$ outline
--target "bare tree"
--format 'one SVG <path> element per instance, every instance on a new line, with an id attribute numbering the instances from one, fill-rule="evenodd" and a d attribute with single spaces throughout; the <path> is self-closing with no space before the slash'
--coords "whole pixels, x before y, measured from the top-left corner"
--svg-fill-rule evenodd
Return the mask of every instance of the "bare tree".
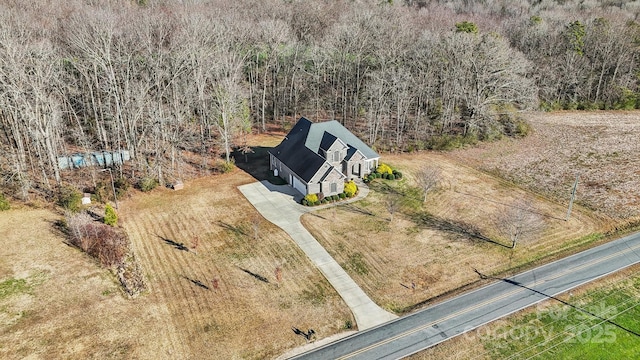
<path id="1" fill-rule="evenodd" d="M 257 214 L 253 214 L 250 218 L 251 225 L 253 230 L 254 238 L 256 240 L 258 240 L 260 232 L 262 220 L 261 216 Z"/>
<path id="2" fill-rule="evenodd" d="M 191 241 L 191 247 L 196 255 L 197 255 L 197 250 L 199 246 L 200 242 L 199 236 L 196 235 Z"/>
<path id="3" fill-rule="evenodd" d="M 386 210 L 387 210 L 390 215 L 390 222 L 393 222 L 393 218 L 395 213 L 399 210 L 400 206 L 400 199 L 398 196 L 394 195 L 388 195 L 384 202 Z"/>
<path id="4" fill-rule="evenodd" d="M 226 162 L 230 162 L 230 152 L 234 141 L 234 137 L 239 133 L 249 119 L 248 114 L 248 107 L 245 101 L 243 101 L 243 89 L 240 83 L 244 59 L 238 54 L 226 49 L 220 49 L 218 67 L 215 71 L 215 82 L 212 87 L 216 122 L 215 122 L 225 155 Z"/>
<path id="5" fill-rule="evenodd" d="M 528 240 L 543 229 L 544 225 L 543 219 L 536 211 L 536 210 L 527 203 L 521 200 L 512 203 L 497 215 L 494 221 L 496 228 L 500 234 L 508 238 L 511 242 L 511 247 L 515 248 L 519 241 Z"/>
<path id="6" fill-rule="evenodd" d="M 71 0 L 63 2 L 0 2 L 0 178 L 3 185 L 26 198 L 33 189 L 49 190 L 63 178 L 57 166 L 58 155 L 71 151 L 130 150 L 133 176 L 173 177 L 195 152 L 202 170 L 208 168 L 210 157 L 218 154 L 215 143 L 229 162 L 231 148 L 240 145 L 238 134 L 250 132 L 255 119 L 265 131 L 269 122 L 287 124 L 301 114 L 320 119 L 335 118 L 380 150 L 435 147 L 451 135 L 498 136 L 509 128 L 510 114 L 535 104 L 537 97 L 550 108 L 638 108 L 639 28 L 635 21 L 640 11 L 600 4 L 582 10 L 577 4 L 548 5 L 542 13 L 538 7 L 510 6 L 507 10 L 493 2 L 446 2 L 404 1 L 427 9 L 423 12 L 407 6 L 376 6 L 372 2 L 280 1 L 223 1 L 153 2 L 142 8 L 129 1 L 91 1 Z M 478 34 L 453 33 L 450 20 L 463 16 L 470 11 L 479 28 Z M 593 19 L 580 23 L 575 19 Z"/>
<path id="7" fill-rule="evenodd" d="M 441 171 L 439 168 L 432 165 L 424 165 L 415 173 L 415 180 L 418 185 L 423 192 L 423 202 L 426 202 L 428 193 L 436 188 L 442 177 Z"/>

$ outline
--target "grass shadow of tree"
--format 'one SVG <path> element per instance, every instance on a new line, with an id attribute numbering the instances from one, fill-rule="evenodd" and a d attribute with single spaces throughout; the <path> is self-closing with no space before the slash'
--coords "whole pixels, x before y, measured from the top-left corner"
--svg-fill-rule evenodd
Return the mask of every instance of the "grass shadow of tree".
<path id="1" fill-rule="evenodd" d="M 189 277 L 182 275 L 181 277 L 185 279 L 190 281 L 193 284 L 203 289 L 207 290 L 211 290 L 210 287 L 205 284 L 199 280 L 189 278 Z"/>
<path id="2" fill-rule="evenodd" d="M 222 221 L 217 221 L 218 225 L 227 230 L 235 234 L 235 235 L 244 236 L 248 236 L 248 231 L 244 228 L 241 226 L 235 226 Z"/>
<path id="3" fill-rule="evenodd" d="M 460 221 L 449 220 L 437 217 L 425 212 L 419 212 L 412 215 L 412 220 L 419 226 L 438 230 L 468 237 L 474 240 L 485 242 L 501 246 L 501 247 L 510 248 L 512 247 L 496 241 L 482 234 L 481 230 L 474 225 Z"/>
<path id="4" fill-rule="evenodd" d="M 156 234 L 156 236 L 162 240 L 162 241 L 178 250 L 185 251 L 189 251 L 189 249 L 184 243 L 180 243 L 175 241 L 161 236 Z"/>
<path id="5" fill-rule="evenodd" d="M 379 179 L 369 183 L 369 187 L 374 190 L 388 195 L 405 196 L 407 195 L 397 187 L 389 184 L 388 181 L 392 181 L 390 180 Z"/>
<path id="6" fill-rule="evenodd" d="M 249 270 L 239 267 L 238 267 L 239 269 L 255 278 L 256 279 L 262 282 L 269 283 L 269 280 L 265 277 L 256 273 L 252 272 Z"/>
<path id="7" fill-rule="evenodd" d="M 415 224 L 419 227 L 434 229 L 450 233 L 467 237 L 473 240 L 489 243 L 507 248 L 511 248 L 511 246 L 500 243 L 482 234 L 481 230 L 475 225 L 459 221 L 440 218 L 428 213 L 424 210 L 420 210 L 422 203 L 419 193 L 416 188 L 405 186 L 394 186 L 386 181 L 378 181 L 370 184 L 369 187 L 387 196 L 394 196 L 401 199 L 401 212 L 410 217 Z"/>

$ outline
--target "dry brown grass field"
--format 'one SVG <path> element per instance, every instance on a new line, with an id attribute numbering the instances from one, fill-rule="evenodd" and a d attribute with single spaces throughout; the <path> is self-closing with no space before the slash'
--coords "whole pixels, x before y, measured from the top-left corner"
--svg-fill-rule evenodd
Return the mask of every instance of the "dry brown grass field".
<path id="1" fill-rule="evenodd" d="M 532 135 L 520 140 L 508 140 L 482 144 L 477 147 L 455 151 L 451 155 L 477 168 L 500 175 L 530 189 L 561 201 L 567 201 L 569 190 L 578 175 L 579 181 L 577 201 L 601 214 L 618 220 L 623 219 L 629 221 L 640 218 L 640 144 L 637 137 L 640 133 L 640 112 L 635 111 L 561 112 L 528 114 L 527 118 L 534 128 Z"/>
<path id="2" fill-rule="evenodd" d="M 318 271 L 282 230 L 263 220 L 237 190 L 237 186 L 256 180 L 238 168 L 230 173 L 187 182 L 184 190 L 157 189 L 147 194 L 139 193 L 120 203 L 120 222 L 128 232 L 136 254 L 145 272 L 149 291 L 134 299 L 124 299 L 111 275 L 79 251 L 64 244 L 61 235 L 54 232 L 52 223 L 61 217 L 48 210 L 12 210 L 0 214 L 0 281 L 19 279 L 23 289 L 12 290 L 6 297 L 0 288 L 0 359 L 97 358 L 188 359 L 200 358 L 221 359 L 270 359 L 307 342 L 291 331 L 292 325 L 306 330 L 312 327 L 321 338 L 342 331 L 347 321 L 353 321 L 350 311 Z M 190 249 L 196 236 L 199 241 L 196 249 L 180 250 L 180 243 Z M 259 235 L 255 238 L 254 223 L 258 225 Z M 281 279 L 275 274 L 278 266 L 281 270 Z M 256 141 L 269 142 L 264 136 Z"/>
<path id="3" fill-rule="evenodd" d="M 164 332 L 162 324 L 166 316 L 165 306 L 145 297 L 130 301 L 121 296 L 119 288 L 110 272 L 101 268 L 92 260 L 75 249 L 64 244 L 62 236 L 54 231 L 53 222 L 61 217 L 49 210 L 17 209 L 4 212 L 0 216 L 0 356 L 4 359 L 63 359 L 142 357 Z"/>
<path id="4" fill-rule="evenodd" d="M 381 183 L 393 186 L 410 185 L 412 172 L 421 164 L 430 163 L 442 169 L 442 181 L 439 190 L 429 195 L 427 202 L 421 206 L 438 220 L 438 224 L 424 224 L 402 211 L 395 214 L 392 221 L 384 203 L 390 192 L 373 190 L 367 199 L 353 205 L 324 210 L 303 216 L 304 224 L 375 301 L 392 311 L 402 311 L 478 280 L 474 268 L 484 272 L 499 273 L 549 254 L 560 251 L 570 243 L 575 245 L 575 241 L 599 230 L 602 222 L 585 210 L 576 206 L 569 221 L 565 221 L 566 205 L 554 202 L 460 163 L 444 154 L 426 152 L 410 155 L 385 155 L 384 160 L 406 174 L 403 180 L 391 183 L 387 180 L 376 179 L 372 185 L 375 190 Z M 464 231 L 465 226 L 473 227 L 489 238 L 506 245 L 510 243 L 506 240 L 499 241 L 493 221 L 499 212 L 508 211 L 513 200 L 522 200 L 535 207 L 545 225 L 535 239 L 521 242 L 514 250 L 470 235 Z"/>
<path id="5" fill-rule="evenodd" d="M 180 359 L 195 358 L 272 358 L 306 342 L 292 333 L 291 326 L 314 329 L 322 338 L 342 331 L 351 314 L 339 297 L 284 232 L 262 219 L 238 191 L 236 186 L 267 177 L 265 150 L 281 141 L 284 134 L 254 136 L 250 142 L 257 147 L 248 164 L 236 155 L 238 168 L 231 172 L 185 182 L 185 189 L 177 192 L 162 187 L 146 194 L 135 192 L 120 204 L 120 224 L 125 228 L 144 271 L 149 291 L 134 299 L 125 299 L 112 275 L 79 251 L 67 245 L 52 224 L 62 216 L 48 210 L 20 208 L 0 213 L 0 359 L 98 358 Z M 533 135 L 522 140 L 505 140 L 447 153 L 426 152 L 383 156 L 383 160 L 405 173 L 405 179 L 388 186 L 378 180 L 368 198 L 347 206 L 340 206 L 305 215 L 303 222 L 375 301 L 390 310 L 406 311 L 477 280 L 474 268 L 486 273 L 497 273 L 594 240 L 591 235 L 638 216 L 637 166 L 631 159 L 640 159 L 633 113 L 555 114 L 532 115 Z M 465 229 L 473 229 L 494 240 L 507 243 L 496 234 L 493 219 L 515 200 L 526 200 L 544 220 L 545 227 L 534 240 L 522 241 L 515 250 L 471 236 Z M 441 168 L 444 180 L 426 202 L 395 214 L 392 222 L 383 202 L 396 187 L 405 188 L 412 184 L 412 173 L 424 162 Z M 582 184 L 578 189 L 578 202 L 569 221 L 564 221 L 569 189 L 573 180 L 572 168 L 579 169 Z M 431 213 L 431 221 L 422 221 L 410 214 L 419 210 Z M 462 339 L 464 347 L 474 348 L 482 344 Z M 434 354 L 454 354 L 442 347 L 432 350 Z M 281 268 L 281 280 L 275 273 Z"/>
<path id="6" fill-rule="evenodd" d="M 568 113 L 528 114 L 534 133 L 523 140 L 508 139 L 447 153 L 427 152 L 383 156 L 383 160 L 403 172 L 406 178 L 397 184 L 376 179 L 370 197 L 356 205 L 305 215 L 303 222 L 368 293 L 381 305 L 392 311 L 409 310 L 458 288 L 476 282 L 478 277 L 474 270 L 497 273 L 508 273 L 510 268 L 518 268 L 544 257 L 548 257 L 594 241 L 603 233 L 637 218 L 640 210 L 638 183 L 640 147 L 636 137 L 640 132 L 639 112 Z M 400 211 L 391 219 L 384 202 L 394 192 L 393 187 L 413 186 L 412 174 L 423 164 L 432 164 L 443 172 L 438 191 L 430 194 L 422 209 L 439 221 L 426 225 Z M 499 236 L 494 220 L 516 201 L 524 202 L 543 218 L 544 228 L 531 240 L 522 242 L 513 250 L 471 236 L 452 224 L 470 228 L 503 244 L 509 241 Z M 576 200 L 570 220 L 565 221 L 570 192 L 576 174 L 581 175 Z M 407 287 L 413 283 L 416 289 Z"/>
<path id="7" fill-rule="evenodd" d="M 167 307 L 165 350 L 181 358 L 267 358 L 276 356 L 291 347 L 304 343 L 304 339 L 293 334 L 290 327 L 312 328 L 322 337 L 338 332 L 351 317 L 348 309 L 327 282 L 283 231 L 261 218 L 256 221 L 257 213 L 238 191 L 237 186 L 255 180 L 239 170 L 231 173 L 190 182 L 185 190 L 175 192 L 163 189 L 148 195 L 142 195 L 124 204 L 122 213 L 123 223 L 134 245 L 134 250 L 147 274 L 150 293 L 145 296 Z M 187 251 L 179 249 L 179 243 L 191 248 L 195 238 L 200 239 L 197 248 Z M 283 278 L 279 282 L 275 271 L 280 266 Z M 254 222 L 258 227 L 258 237 L 255 236 Z"/>

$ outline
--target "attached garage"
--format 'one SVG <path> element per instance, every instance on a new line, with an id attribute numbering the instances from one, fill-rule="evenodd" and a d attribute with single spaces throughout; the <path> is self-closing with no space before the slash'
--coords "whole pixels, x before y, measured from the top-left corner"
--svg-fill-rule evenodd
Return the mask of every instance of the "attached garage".
<path id="1" fill-rule="evenodd" d="M 307 189 L 306 184 L 302 183 L 299 179 L 294 176 L 291 176 L 292 180 L 292 181 L 291 185 L 297 190 L 304 195 L 308 194 L 307 193 Z"/>

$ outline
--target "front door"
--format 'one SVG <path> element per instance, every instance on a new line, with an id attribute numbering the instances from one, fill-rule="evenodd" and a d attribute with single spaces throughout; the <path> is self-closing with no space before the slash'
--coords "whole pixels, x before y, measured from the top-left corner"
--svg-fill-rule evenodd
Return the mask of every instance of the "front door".
<path id="1" fill-rule="evenodd" d="M 352 165 L 352 174 L 358 176 L 362 175 L 361 174 L 361 164 L 359 163 Z"/>

